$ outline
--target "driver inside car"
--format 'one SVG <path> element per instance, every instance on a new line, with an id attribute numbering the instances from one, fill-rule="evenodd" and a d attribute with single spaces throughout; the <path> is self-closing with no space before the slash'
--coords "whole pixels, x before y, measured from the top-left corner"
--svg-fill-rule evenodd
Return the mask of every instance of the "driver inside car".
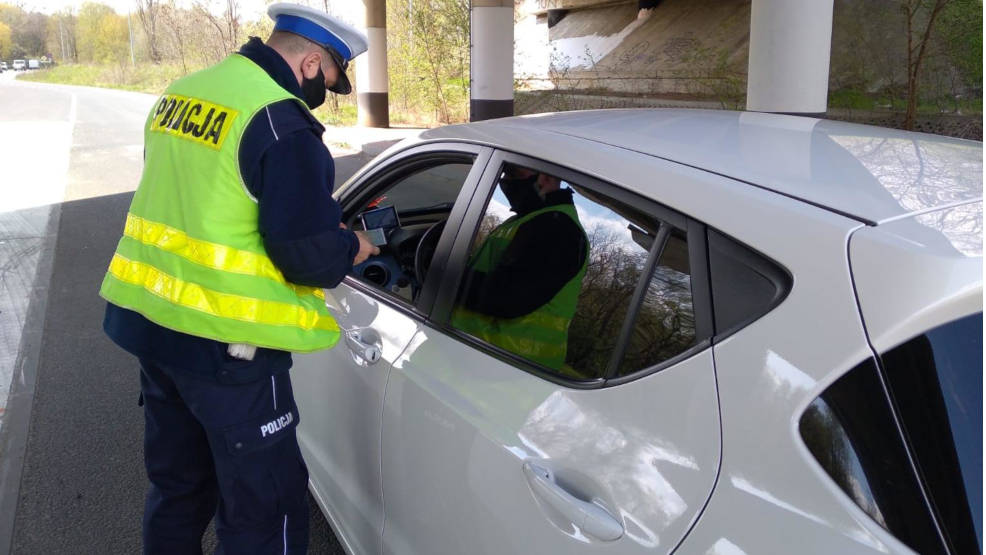
<path id="1" fill-rule="evenodd" d="M 560 178 L 515 165 L 507 165 L 499 180 L 499 186 L 515 214 L 493 229 L 470 257 L 462 291 L 452 318 L 453 326 L 487 342 L 559 371 L 565 365 L 569 326 L 575 313 L 588 258 L 588 240 L 577 214 L 571 189 L 562 187 Z"/>

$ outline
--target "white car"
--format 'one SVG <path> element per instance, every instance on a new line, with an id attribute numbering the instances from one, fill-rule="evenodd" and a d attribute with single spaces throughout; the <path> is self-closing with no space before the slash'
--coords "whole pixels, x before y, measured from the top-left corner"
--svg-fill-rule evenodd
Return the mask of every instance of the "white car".
<path id="1" fill-rule="evenodd" d="M 299 439 L 310 473 L 310 488 L 347 551 L 360 554 L 537 554 L 980 553 L 982 533 L 982 143 L 787 115 L 681 110 L 614 110 L 511 118 L 428 130 L 377 157 L 336 192 L 349 228 L 370 230 L 385 246 L 325 297 L 344 335 L 333 350 L 296 356 L 292 379 L 300 412 Z M 541 241 L 505 222 L 513 216 L 503 188 L 532 173 L 571 192 L 576 218 L 550 209 L 558 226 L 581 227 L 585 235 L 542 227 Z M 492 264 L 483 262 L 491 235 L 500 242 Z M 552 191 L 543 198 L 562 207 L 568 194 Z"/>
<path id="2" fill-rule="evenodd" d="M 20 59 L 22 60 L 13 60 L 13 66 L 12 66 L 15 71 L 22 71 L 27 69 L 27 61 Z"/>

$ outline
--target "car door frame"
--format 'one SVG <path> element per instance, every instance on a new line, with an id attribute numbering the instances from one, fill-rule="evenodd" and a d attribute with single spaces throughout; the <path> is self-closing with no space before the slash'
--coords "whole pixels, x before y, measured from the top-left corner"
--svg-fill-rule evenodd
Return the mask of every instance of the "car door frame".
<path id="1" fill-rule="evenodd" d="M 489 159 L 466 212 L 458 225 L 458 231 L 471 230 L 466 234 L 456 233 L 454 243 L 450 245 L 440 285 L 427 319 L 430 326 L 453 338 L 545 380 L 574 389 L 593 389 L 618 385 L 632 381 L 674 365 L 712 346 L 714 334 L 711 281 L 708 263 L 706 225 L 693 218 L 669 208 L 639 192 L 634 192 L 591 176 L 542 159 L 497 148 Z M 506 350 L 484 342 L 452 327 L 450 323 L 451 314 L 464 276 L 471 247 L 489 201 L 497 184 L 497 178 L 504 163 L 512 163 L 546 172 L 566 182 L 583 186 L 629 206 L 642 206 L 641 211 L 687 232 L 693 303 L 696 325 L 696 344 L 679 354 L 658 364 L 624 376 L 577 381 L 562 376 Z M 626 336 L 635 319 L 648 280 L 641 279 L 633 296 L 621 335 L 622 348 L 614 349 L 613 358 L 621 357 L 626 345 Z M 653 270 L 664 247 L 656 245 L 650 251 L 645 272 Z"/>
<path id="2" fill-rule="evenodd" d="M 703 223 L 670 208 L 644 194 L 541 159 L 496 148 L 487 164 L 449 249 L 437 296 L 424 323 L 425 327 L 472 350 L 495 358 L 513 370 L 527 374 L 532 378 L 559 386 L 561 390 L 595 390 L 643 379 L 664 369 L 678 365 L 698 354 L 708 358 L 709 369 L 714 372 L 711 350 L 714 331 L 706 233 L 709 228 Z M 686 231 L 692 283 L 692 295 L 696 317 L 696 344 L 674 357 L 636 372 L 616 378 L 579 382 L 566 378 L 510 352 L 472 337 L 452 327 L 450 323 L 451 314 L 463 279 L 476 234 L 498 182 L 498 178 L 504 162 L 514 163 L 549 173 L 567 182 L 586 187 L 592 191 L 630 207 L 639 207 L 640 211 L 661 221 L 658 237 L 667 224 Z M 655 241 L 631 301 L 631 308 L 624 317 L 624 327 L 633 325 L 652 272 L 666 246 Z M 721 462 L 721 425 L 717 416 L 715 420 L 718 455 L 714 475 L 707 487 L 703 487 L 698 510 L 673 544 L 672 551 L 687 537 L 705 509 L 718 479 L 718 466 Z M 394 385 L 400 383 L 401 369 L 395 369 L 388 387 L 387 403 L 401 397 Z M 713 374 L 711 383 L 712 399 L 718 415 L 718 388 Z M 393 460 L 393 453 L 388 457 L 386 433 L 389 421 L 384 418 L 384 461 Z M 385 520 L 389 523 L 395 495 L 392 489 Z M 440 413 L 425 413 L 439 425 L 449 425 L 448 420 L 438 420 Z M 587 394 L 613 394 L 609 391 L 578 391 Z M 383 471 L 384 495 L 387 496 L 387 472 Z M 620 357 L 614 349 L 613 359 Z M 394 529 L 388 523 L 384 529 Z M 386 551 L 387 539 L 385 534 L 384 543 Z"/>
<path id="3" fill-rule="evenodd" d="M 415 145 L 378 160 L 336 192 L 335 197 L 343 209 L 343 222 L 350 223 L 357 215 L 356 210 L 383 188 L 392 185 L 398 180 L 420 168 L 430 166 L 429 162 L 466 162 L 466 155 L 472 159 L 472 166 L 454 202 L 444 230 L 437 245 L 431 268 L 416 303 L 412 304 L 356 278 L 352 275 L 347 275 L 341 284 L 352 292 L 366 297 L 420 325 L 425 321 L 432 302 L 439 280 L 440 268 L 444 263 L 453 238 L 493 150 L 477 144 L 446 142 Z M 336 521 L 337 516 L 326 512 L 327 519 L 335 530 L 342 524 Z M 316 490 L 316 497 L 320 509 L 327 511 L 327 505 L 321 501 L 320 495 Z M 340 536 L 347 549 L 351 549 L 350 543 L 344 536 Z M 377 530 L 378 539 L 382 539 L 382 530 Z M 382 394 L 386 397 L 386 386 Z"/>
<path id="4" fill-rule="evenodd" d="M 457 156 L 474 155 L 473 165 L 455 201 L 435 250 L 429 270 L 417 302 L 409 303 L 362 281 L 351 275 L 345 277 L 343 283 L 399 310 L 421 322 L 429 320 L 435 300 L 439 295 L 440 277 L 444 272 L 456 237 L 480 184 L 493 153 L 493 148 L 473 143 L 450 141 L 417 144 L 393 154 L 385 159 L 374 161 L 373 165 L 338 192 L 337 199 L 343 211 L 342 221 L 351 223 L 356 216 L 354 210 L 397 179 L 419 167 L 429 167 L 428 161 L 447 159 L 451 162 Z"/>

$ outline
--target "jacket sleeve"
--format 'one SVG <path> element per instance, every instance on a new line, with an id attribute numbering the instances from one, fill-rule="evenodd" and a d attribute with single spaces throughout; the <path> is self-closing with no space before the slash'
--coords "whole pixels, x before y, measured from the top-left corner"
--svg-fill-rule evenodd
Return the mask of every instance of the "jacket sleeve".
<path id="1" fill-rule="evenodd" d="M 334 184 L 334 161 L 317 134 L 310 127 L 278 136 L 263 153 L 247 179 L 247 187 L 257 197 L 259 205 L 259 229 L 268 255 L 289 282 L 304 285 L 329 288 L 337 286 L 352 269 L 352 262 L 358 250 L 358 241 L 351 231 L 340 229 L 341 207 L 331 196 Z"/>

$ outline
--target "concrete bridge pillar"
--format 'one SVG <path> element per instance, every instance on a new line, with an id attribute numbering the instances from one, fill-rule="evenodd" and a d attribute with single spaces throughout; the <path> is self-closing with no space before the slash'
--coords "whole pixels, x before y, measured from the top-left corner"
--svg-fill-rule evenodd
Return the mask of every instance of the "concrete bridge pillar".
<path id="1" fill-rule="evenodd" d="M 389 87 L 387 67 L 386 12 L 386 0 L 363 0 L 365 7 L 365 26 L 367 31 L 368 47 L 366 55 L 356 61 L 356 83 L 358 114 L 358 125 L 384 128 L 389 127 L 389 101 L 388 97 Z"/>
<path id="2" fill-rule="evenodd" d="M 802 114 L 821 114 L 827 111 L 827 100 L 834 0 L 752 0 L 747 97 L 747 111 L 776 112 Z"/>
<path id="3" fill-rule="evenodd" d="M 470 56 L 471 60 L 470 71 L 470 121 L 477 121 L 513 115 L 513 45 L 514 39 L 513 0 L 470 0 Z"/>

